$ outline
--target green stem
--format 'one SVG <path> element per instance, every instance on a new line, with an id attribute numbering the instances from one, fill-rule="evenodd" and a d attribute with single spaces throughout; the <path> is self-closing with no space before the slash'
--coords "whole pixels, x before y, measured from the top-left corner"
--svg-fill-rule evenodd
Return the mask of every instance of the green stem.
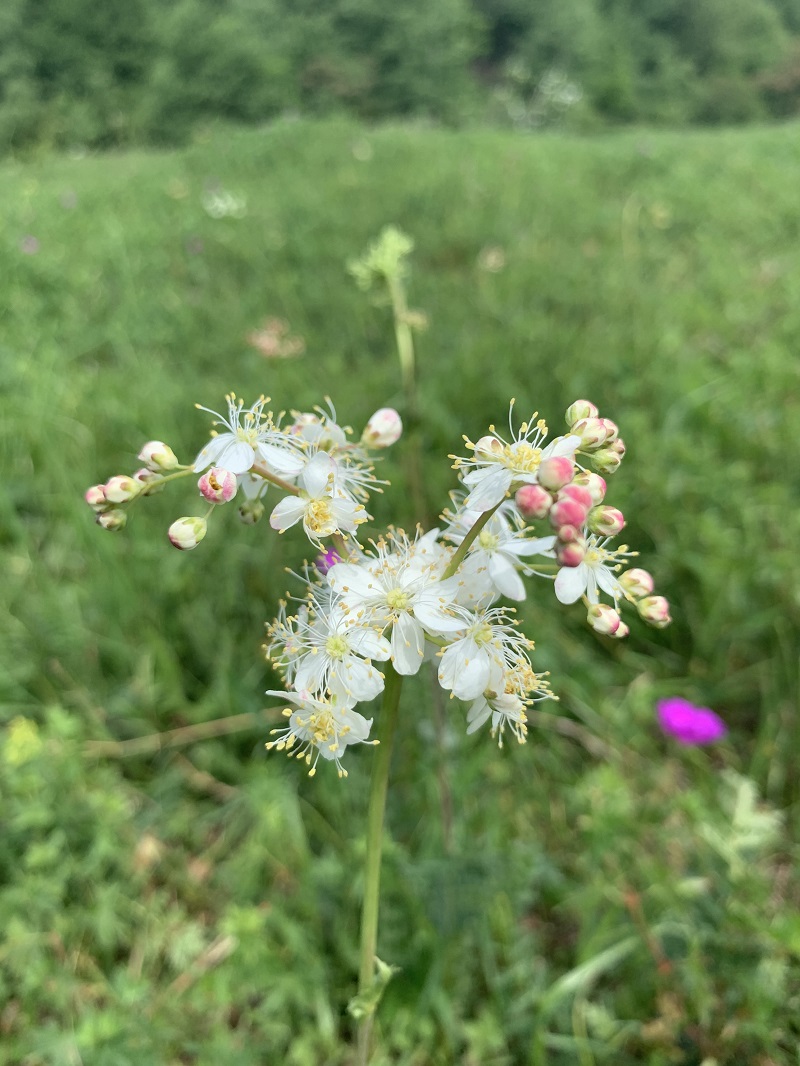
<path id="1" fill-rule="evenodd" d="M 256 463 L 251 467 L 251 472 L 256 474 L 265 480 L 273 484 L 287 492 L 294 495 L 299 495 L 300 491 L 297 487 L 285 481 L 278 476 L 272 473 L 260 463 Z"/>
<path id="2" fill-rule="evenodd" d="M 385 687 L 379 720 L 378 745 L 373 763 L 367 822 L 367 840 L 364 897 L 362 910 L 359 991 L 362 996 L 366 996 L 373 984 L 375 976 L 382 845 L 384 816 L 390 764 L 403 678 L 396 672 L 391 664 L 387 664 L 385 675 Z M 369 1055 L 374 1012 L 370 1012 L 359 1022 L 357 1066 L 367 1066 Z"/>
<path id="3" fill-rule="evenodd" d="M 474 541 L 482 529 L 501 504 L 499 502 L 496 506 L 482 513 L 468 532 L 459 546 L 450 563 L 442 575 L 443 580 L 453 576 L 457 571 Z"/>

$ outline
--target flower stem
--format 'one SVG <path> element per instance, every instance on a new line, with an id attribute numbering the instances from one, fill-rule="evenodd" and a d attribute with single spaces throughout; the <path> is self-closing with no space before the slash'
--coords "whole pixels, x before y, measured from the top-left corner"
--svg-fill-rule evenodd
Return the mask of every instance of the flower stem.
<path id="1" fill-rule="evenodd" d="M 384 816 L 390 764 L 403 678 L 387 663 L 383 700 L 379 720 L 378 745 L 372 771 L 367 823 L 367 843 L 365 865 L 365 884 L 362 910 L 359 991 L 360 995 L 367 997 L 374 982 L 379 906 L 380 879 Z M 374 1011 L 370 1011 L 359 1021 L 357 1066 L 368 1066 Z"/>
<path id="2" fill-rule="evenodd" d="M 474 541 L 482 529 L 501 504 L 499 502 L 495 507 L 483 512 L 465 536 L 442 576 L 443 580 L 453 576 L 457 571 Z"/>

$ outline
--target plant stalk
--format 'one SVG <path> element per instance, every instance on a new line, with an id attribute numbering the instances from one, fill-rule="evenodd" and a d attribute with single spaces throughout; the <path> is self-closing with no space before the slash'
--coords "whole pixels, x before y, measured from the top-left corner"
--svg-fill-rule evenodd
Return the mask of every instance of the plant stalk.
<path id="1" fill-rule="evenodd" d="M 379 908 L 381 863 L 384 817 L 390 764 L 402 684 L 402 678 L 389 662 L 385 672 L 385 686 L 379 721 L 378 744 L 372 771 L 367 821 L 367 839 L 364 896 L 362 907 L 359 994 L 368 996 L 374 980 Z M 374 1011 L 370 1011 L 359 1021 L 357 1066 L 368 1066 Z"/>

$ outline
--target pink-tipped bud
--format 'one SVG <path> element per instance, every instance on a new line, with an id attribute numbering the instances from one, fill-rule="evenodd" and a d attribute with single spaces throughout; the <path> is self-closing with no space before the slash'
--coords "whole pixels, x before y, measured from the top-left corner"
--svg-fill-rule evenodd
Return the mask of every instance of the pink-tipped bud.
<path id="1" fill-rule="evenodd" d="M 138 459 L 154 472 L 162 472 L 176 469 L 179 464 L 174 452 L 168 445 L 160 441 L 149 441 L 142 448 L 138 455 Z"/>
<path id="2" fill-rule="evenodd" d="M 124 528 L 127 522 L 127 516 L 125 512 L 119 509 L 110 509 L 96 515 L 96 522 L 104 529 L 108 531 L 115 532 Z"/>
<path id="3" fill-rule="evenodd" d="M 591 451 L 602 446 L 607 436 L 604 420 L 594 417 L 580 419 L 571 428 L 571 433 L 581 438 L 581 449 L 585 451 Z"/>
<path id="4" fill-rule="evenodd" d="M 265 506 L 259 499 L 246 500 L 239 505 L 238 512 L 239 518 L 245 525 L 253 525 L 260 521 L 265 512 Z"/>
<path id="5" fill-rule="evenodd" d="M 648 596 L 638 601 L 636 605 L 640 617 L 655 628 L 663 628 L 670 624 L 671 620 L 668 601 L 662 596 Z"/>
<path id="6" fill-rule="evenodd" d="M 592 456 L 592 464 L 597 472 L 603 475 L 609 476 L 615 472 L 621 464 L 622 456 L 610 447 L 598 450 Z"/>
<path id="7" fill-rule="evenodd" d="M 626 446 L 624 442 L 620 437 L 609 442 L 604 448 L 616 454 L 621 458 L 623 458 L 626 452 Z"/>
<path id="8" fill-rule="evenodd" d="M 579 540 L 583 540 L 583 536 L 582 529 L 571 525 L 565 525 L 558 528 L 556 535 L 559 541 L 564 544 L 574 542 Z"/>
<path id="9" fill-rule="evenodd" d="M 613 536 L 621 532 L 625 525 L 625 520 L 621 511 L 610 506 L 604 505 L 590 509 L 587 522 L 590 531 L 605 536 Z"/>
<path id="10" fill-rule="evenodd" d="M 583 486 L 571 483 L 562 488 L 557 495 L 557 500 L 570 499 L 578 503 L 588 511 L 593 505 L 593 500 L 591 494 L 588 489 Z"/>
<path id="11" fill-rule="evenodd" d="M 338 563 L 342 561 L 341 557 L 334 548 L 330 548 L 322 553 L 315 558 L 315 565 L 320 574 L 324 576 Z"/>
<path id="12" fill-rule="evenodd" d="M 584 560 L 586 553 L 586 544 L 582 537 L 568 543 L 557 542 L 555 549 L 556 560 L 560 566 L 571 568 L 579 566 Z"/>
<path id="13" fill-rule="evenodd" d="M 533 484 L 526 484 L 519 489 L 515 496 L 515 503 L 518 510 L 525 519 L 531 520 L 545 517 L 551 508 L 553 501 L 552 495 L 539 485 Z"/>
<path id="14" fill-rule="evenodd" d="M 605 443 L 607 444 L 617 440 L 619 432 L 617 424 L 610 419 L 602 418 L 600 420 L 606 432 Z"/>
<path id="15" fill-rule="evenodd" d="M 191 550 L 196 547 L 205 536 L 207 531 L 207 523 L 204 518 L 188 516 L 178 519 L 169 527 L 168 534 L 169 539 L 173 545 L 180 550 Z"/>
<path id="16" fill-rule="evenodd" d="M 618 578 L 620 584 L 627 593 L 635 599 L 639 599 L 652 595 L 654 588 L 654 582 L 653 578 L 649 572 L 640 568 L 634 568 L 620 574 Z"/>
<path id="17" fill-rule="evenodd" d="M 364 445 L 371 448 L 384 448 L 392 445 L 399 439 L 403 431 L 403 425 L 401 417 L 394 408 L 379 408 L 370 418 L 363 432 L 361 440 Z"/>
<path id="18" fill-rule="evenodd" d="M 588 400 L 580 399 L 572 403 L 567 409 L 565 416 L 566 423 L 570 428 L 574 427 L 577 422 L 587 419 L 598 417 L 598 408 Z"/>
<path id="19" fill-rule="evenodd" d="M 104 485 L 95 485 L 87 489 L 84 495 L 87 504 L 95 510 L 103 509 L 107 504 L 105 489 Z"/>
<path id="20" fill-rule="evenodd" d="M 607 488 L 606 481 L 597 474 L 586 470 L 582 470 L 574 477 L 573 484 L 587 489 L 591 497 L 592 505 L 599 505 L 603 500 L 605 496 Z"/>
<path id="21" fill-rule="evenodd" d="M 118 475 L 111 478 L 104 486 L 106 500 L 113 503 L 121 503 L 128 502 L 141 492 L 141 484 L 131 477 L 124 475 Z"/>
<path id="22" fill-rule="evenodd" d="M 551 457 L 542 461 L 537 472 L 538 483 L 547 490 L 555 492 L 562 488 L 571 482 L 575 473 L 575 464 L 568 457 Z"/>
<path id="23" fill-rule="evenodd" d="M 621 624 L 621 618 L 617 611 L 607 604 L 599 603 L 591 605 L 588 611 L 587 620 L 590 626 L 598 633 L 609 636 L 615 636 Z"/>
<path id="24" fill-rule="evenodd" d="M 227 503 L 236 495 L 238 484 L 236 475 L 230 471 L 221 467 L 213 467 L 198 479 L 198 488 L 201 494 L 209 503 L 218 504 Z"/>
<path id="25" fill-rule="evenodd" d="M 494 458 L 502 453 L 503 447 L 502 443 L 495 437 L 491 435 L 484 435 L 475 443 L 474 450 L 474 456 L 484 459 Z"/>
<path id="26" fill-rule="evenodd" d="M 586 521 L 588 510 L 584 505 L 573 499 L 566 497 L 556 501 L 551 508 L 549 514 L 549 519 L 552 526 L 557 529 L 564 525 L 582 527 Z"/>
<path id="27" fill-rule="evenodd" d="M 622 639 L 628 636 L 630 632 L 629 626 L 624 622 L 621 621 L 619 627 L 613 635 L 614 639 Z"/>

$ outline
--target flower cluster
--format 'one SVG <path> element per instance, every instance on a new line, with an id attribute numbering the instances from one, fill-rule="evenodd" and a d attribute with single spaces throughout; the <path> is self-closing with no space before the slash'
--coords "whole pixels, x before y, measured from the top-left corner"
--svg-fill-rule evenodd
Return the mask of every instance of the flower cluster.
<path id="1" fill-rule="evenodd" d="M 393 444 L 403 432 L 399 414 L 388 407 L 375 412 L 358 440 L 336 421 L 334 409 L 274 415 L 265 396 L 248 408 L 231 394 L 226 415 L 214 411 L 214 434 L 190 465 L 181 466 L 167 445 L 150 441 L 139 456 L 147 466 L 131 478 L 115 478 L 86 495 L 104 528 L 118 528 L 119 507 L 176 476 L 200 475 L 197 489 L 210 508 L 205 517 L 182 517 L 169 528 L 170 541 L 182 550 L 195 547 L 205 535 L 210 513 L 240 494 L 240 518 L 253 523 L 265 512 L 263 497 L 272 488 L 282 494 L 270 512 L 270 526 L 281 533 L 298 524 L 320 555 L 299 577 L 305 587 L 292 609 L 285 600 L 267 633 L 266 654 L 285 679 L 286 691 L 269 691 L 287 701 L 286 722 L 267 746 L 302 758 L 313 775 L 320 758 L 334 762 L 341 777 L 347 775 L 341 761 L 348 746 L 368 742 L 372 721 L 355 709 L 383 692 L 387 669 L 401 676 L 415 675 L 427 661 L 435 664 L 440 687 L 465 704 L 468 733 L 487 724 L 501 745 L 506 729 L 520 744 L 526 738 L 526 707 L 552 695 L 545 675 L 535 673 L 529 656 L 534 644 L 519 630 L 512 607 L 498 606 L 498 600 L 524 601 L 527 577 L 550 579 L 561 603 L 585 602 L 590 625 L 599 633 L 618 638 L 629 632 L 619 613 L 623 602 L 633 603 L 642 619 L 660 628 L 669 622 L 668 603 L 653 593 L 653 579 L 641 568 L 622 570 L 634 552 L 610 543 L 626 524 L 621 512 L 605 504 L 606 478 L 618 468 L 625 451 L 616 426 L 587 401 L 577 401 L 567 411 L 568 432 L 547 442 L 548 428 L 536 413 L 515 429 L 511 402 L 508 440 L 493 427 L 474 443 L 465 437 L 469 456 L 452 458 L 463 488 L 453 492 L 440 527 L 408 534 L 394 527 L 361 543 L 357 534 L 370 517 L 366 509 L 371 493 L 386 484 L 376 478 L 370 452 Z"/>

